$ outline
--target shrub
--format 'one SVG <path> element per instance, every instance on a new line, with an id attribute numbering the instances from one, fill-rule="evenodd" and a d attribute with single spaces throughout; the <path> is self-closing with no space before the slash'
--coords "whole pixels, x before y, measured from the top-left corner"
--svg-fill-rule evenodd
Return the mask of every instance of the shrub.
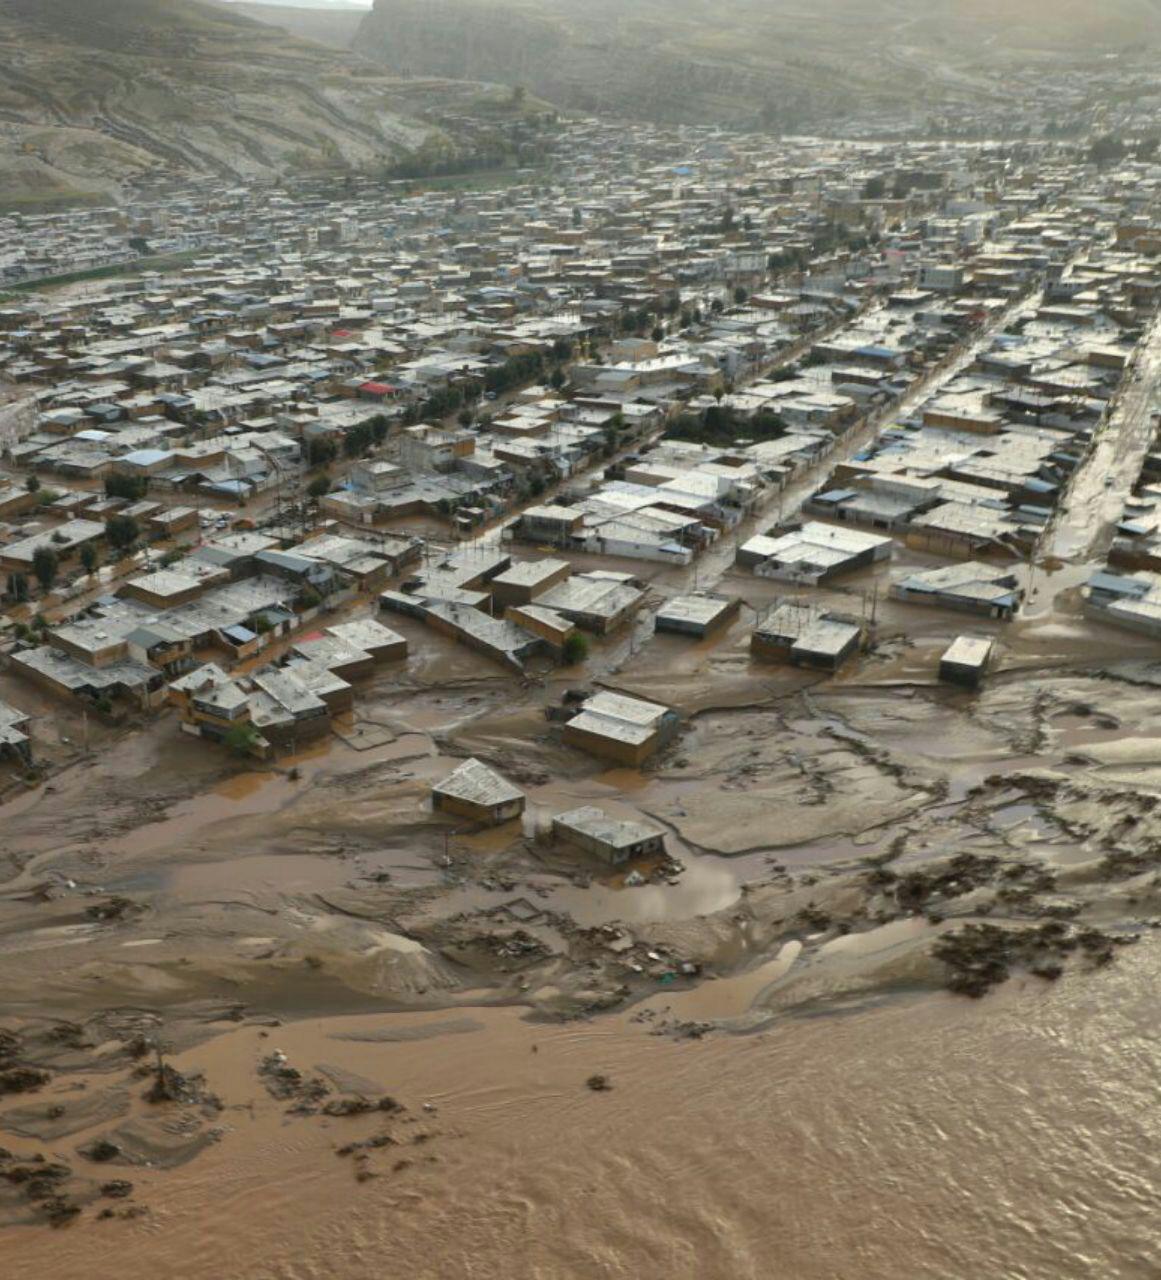
<path id="1" fill-rule="evenodd" d="M 566 664 L 575 665 L 585 660 L 589 653 L 589 644 L 587 638 L 579 632 L 575 632 L 567 638 L 562 648 L 562 655 Z"/>

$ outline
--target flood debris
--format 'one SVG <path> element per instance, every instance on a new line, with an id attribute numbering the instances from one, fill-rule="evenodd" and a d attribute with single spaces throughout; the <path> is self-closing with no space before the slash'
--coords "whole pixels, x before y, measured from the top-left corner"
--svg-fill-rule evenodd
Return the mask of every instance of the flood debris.
<path id="1" fill-rule="evenodd" d="M 1061 921 L 1050 921 L 1035 927 L 1002 927 L 988 923 L 970 923 L 941 936 L 931 953 L 947 967 L 945 987 L 952 992 L 978 998 L 1009 978 L 1014 968 L 1022 967 L 1036 976 L 1052 981 L 1063 975 L 1063 958 L 1079 952 L 1095 967 L 1105 966 L 1113 960 L 1116 948 L 1137 942 L 1138 935 L 1110 934 L 1092 927 L 1073 927 Z"/>
<path id="2" fill-rule="evenodd" d="M 6 1149 L 0 1149 L 0 1180 L 21 1198 L 33 1206 L 37 1215 L 53 1227 L 61 1227 L 75 1219 L 81 1212 L 80 1204 L 65 1189 L 74 1172 L 69 1165 L 60 1161 L 50 1161 L 42 1153 L 19 1159 Z"/>
<path id="3" fill-rule="evenodd" d="M 206 1090 L 204 1077 L 199 1073 L 183 1073 L 165 1061 L 160 1046 L 156 1046 L 156 1065 L 147 1072 L 153 1076 L 151 1084 L 142 1096 L 150 1104 L 157 1105 L 168 1103 L 196 1104 L 215 1110 L 221 1110 L 221 1101 Z"/>
<path id="4" fill-rule="evenodd" d="M 393 1115 L 402 1113 L 405 1109 L 398 1101 L 388 1095 L 375 1100 L 357 1096 L 330 1100 L 322 1106 L 322 1114 L 335 1117 L 362 1115 L 377 1111 Z"/>
<path id="5" fill-rule="evenodd" d="M 89 1160 L 98 1163 L 106 1163 L 122 1157 L 123 1153 L 122 1148 L 115 1143 L 105 1138 L 99 1138 L 82 1148 L 80 1153 Z"/>
<path id="6" fill-rule="evenodd" d="M 84 1026 L 73 1022 L 61 1022 L 54 1025 L 43 1033 L 45 1040 L 52 1044 L 78 1050 L 92 1047 L 92 1042 Z"/>
<path id="7" fill-rule="evenodd" d="M 382 1133 L 367 1139 L 344 1144 L 336 1149 L 335 1154 L 340 1157 L 346 1157 L 362 1151 L 381 1149 L 389 1146 L 398 1145 L 398 1141 L 392 1134 Z"/>
<path id="8" fill-rule="evenodd" d="M 13 1066 L 0 1071 L 0 1095 L 12 1094 L 37 1091 L 50 1081 L 51 1075 L 47 1070 L 24 1066 Z"/>
<path id="9" fill-rule="evenodd" d="M 277 1049 L 259 1061 L 258 1073 L 271 1097 L 284 1101 L 293 1100 L 299 1105 L 293 1110 L 301 1114 L 313 1109 L 330 1091 L 325 1081 L 316 1076 L 309 1077 L 289 1063 L 285 1054 Z"/>
<path id="10" fill-rule="evenodd" d="M 145 1100 L 153 1104 L 172 1102 L 189 1101 L 192 1097 L 192 1088 L 189 1080 L 169 1064 L 162 1063 L 156 1069 L 153 1082 L 144 1095 Z"/>
<path id="11" fill-rule="evenodd" d="M 1010 907 L 1033 903 L 1036 895 L 1055 891 L 1057 879 L 1055 871 L 1042 863 L 1025 859 L 1008 860 L 997 855 L 960 852 L 947 860 L 898 872 L 880 862 L 875 863 L 864 875 L 864 883 L 870 891 L 888 896 L 899 910 L 910 914 L 923 912 L 930 918 L 943 915 L 936 908 L 985 888 L 996 887 L 996 897 Z"/>
<path id="12" fill-rule="evenodd" d="M 85 914 L 88 919 L 100 922 L 117 922 L 127 920 L 144 913 L 145 909 L 143 905 L 129 898 L 122 896 L 113 896 L 103 901 L 90 904 L 85 909 Z"/>

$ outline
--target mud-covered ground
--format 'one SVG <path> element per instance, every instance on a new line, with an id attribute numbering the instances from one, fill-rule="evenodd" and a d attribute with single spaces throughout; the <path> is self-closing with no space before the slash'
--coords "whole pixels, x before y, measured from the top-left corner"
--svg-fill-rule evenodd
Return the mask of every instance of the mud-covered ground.
<path id="1" fill-rule="evenodd" d="M 359 1072 L 340 1037 L 321 1064 L 258 1051 L 258 1041 L 300 1021 L 441 1010 L 439 1037 L 474 1028 L 487 1006 L 508 1006 L 530 1023 L 600 1027 L 614 1010 L 625 1033 L 687 1041 L 764 1032 L 809 1014 L 857 1011 L 932 993 L 991 998 L 1008 983 L 1082 982 L 1122 961 L 1131 943 L 1152 948 L 1161 916 L 1161 741 L 1155 735 L 1161 676 L 1147 643 L 1072 619 L 1061 610 L 1005 630 L 999 664 L 977 694 L 938 685 L 935 660 L 964 620 L 913 609 L 879 609 L 876 649 L 837 678 L 749 661 L 747 611 L 728 632 L 699 644 L 637 632 L 599 647 L 587 677 L 677 705 L 686 719 L 681 737 L 643 771 L 609 768 L 562 745 L 543 708 L 587 673 L 521 683 L 415 627 L 408 669 L 383 672 L 359 692 L 357 717 L 312 751 L 256 773 L 180 733 L 172 719 L 79 745 L 73 761 L 2 807 L 4 872 L 0 905 L 0 1223 L 61 1227 L 158 1213 L 169 1176 L 220 1144 L 240 1141 L 231 1111 L 259 1104 L 325 1127 L 369 1114 L 349 1155 L 368 1180 L 425 1115 L 414 1097 L 397 1109 L 386 1082 Z M 662 826 L 669 858 L 616 874 L 550 840 L 550 815 L 585 802 Z M 481 831 L 431 814 L 429 786 L 469 754 L 484 758 L 528 791 L 523 821 Z M 197 1053 L 244 1028 L 255 1042 L 230 1067 L 228 1099 Z M 755 609 L 767 584 L 728 575 Z M 599 1074 L 601 1032 L 577 1064 Z M 392 1041 L 394 1023 L 368 1033 Z"/>

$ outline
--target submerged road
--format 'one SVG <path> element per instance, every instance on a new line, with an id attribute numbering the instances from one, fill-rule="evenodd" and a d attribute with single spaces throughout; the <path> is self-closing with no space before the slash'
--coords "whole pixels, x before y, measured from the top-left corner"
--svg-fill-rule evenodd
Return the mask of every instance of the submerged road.
<path id="1" fill-rule="evenodd" d="M 1138 478 L 1142 462 L 1153 441 L 1152 415 L 1161 401 L 1161 314 L 1155 317 L 1138 346 L 1110 415 L 1101 427 L 1090 452 L 1075 473 L 1038 547 L 1038 558 L 1075 564 L 1105 559 L 1126 502 Z"/>
<path id="2" fill-rule="evenodd" d="M 1038 291 L 1014 302 L 988 321 L 966 344 L 925 373 L 901 398 L 857 421 L 847 433 L 837 438 L 829 451 L 796 473 L 786 487 L 765 497 L 752 514 L 729 536 L 721 538 L 701 555 L 688 570 L 692 584 L 699 590 L 712 590 L 732 567 L 738 542 L 769 527 L 772 510 L 779 523 L 796 516 L 802 506 L 839 463 L 846 461 L 875 440 L 885 425 L 905 418 L 942 387 L 970 366 L 995 335 L 1024 311 L 1038 307 L 1042 294 Z"/>

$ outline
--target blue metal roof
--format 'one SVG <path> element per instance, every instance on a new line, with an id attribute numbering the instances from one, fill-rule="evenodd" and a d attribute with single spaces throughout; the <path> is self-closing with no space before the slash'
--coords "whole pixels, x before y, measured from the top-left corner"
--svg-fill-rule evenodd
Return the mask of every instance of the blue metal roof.
<path id="1" fill-rule="evenodd" d="M 1087 584 L 1090 588 L 1110 593 L 1115 595 L 1141 597 L 1148 592 L 1150 586 L 1147 582 L 1121 575 L 1115 575 L 1101 570 L 1091 576 Z"/>

